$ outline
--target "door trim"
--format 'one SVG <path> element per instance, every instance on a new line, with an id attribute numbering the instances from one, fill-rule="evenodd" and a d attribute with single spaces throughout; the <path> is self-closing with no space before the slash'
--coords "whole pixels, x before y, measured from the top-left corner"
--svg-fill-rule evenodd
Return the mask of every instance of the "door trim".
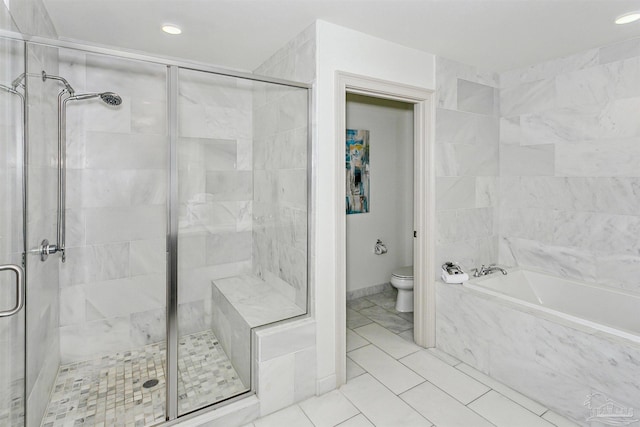
<path id="1" fill-rule="evenodd" d="M 344 144 L 346 124 L 346 93 L 352 93 L 394 100 L 413 104 L 414 108 L 414 229 L 417 233 L 414 242 L 414 342 L 423 347 L 435 347 L 435 211 L 434 114 L 434 91 L 416 87 L 338 71 L 336 75 L 335 97 L 336 123 L 336 131 L 335 140 L 337 157 L 335 174 L 336 214 L 336 244 L 335 248 L 336 276 L 335 280 L 336 346 L 336 387 L 346 383 L 346 234 L 345 189 Z"/>

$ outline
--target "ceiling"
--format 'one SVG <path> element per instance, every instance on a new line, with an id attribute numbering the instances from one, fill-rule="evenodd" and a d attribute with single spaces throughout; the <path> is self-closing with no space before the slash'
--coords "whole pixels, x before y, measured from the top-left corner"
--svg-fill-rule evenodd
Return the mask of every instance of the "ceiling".
<path id="1" fill-rule="evenodd" d="M 612 22 L 618 16 L 631 10 L 640 10 L 640 0 L 315 0 L 43 0 L 60 38 L 76 40 L 203 62 L 231 68 L 253 70 L 288 41 L 318 19 L 326 21 L 492 71 L 501 71 L 524 66 L 613 42 L 640 36 L 640 22 L 619 26 Z M 184 32 L 178 36 L 170 36 L 160 30 L 161 24 L 169 22 L 179 25 Z"/>

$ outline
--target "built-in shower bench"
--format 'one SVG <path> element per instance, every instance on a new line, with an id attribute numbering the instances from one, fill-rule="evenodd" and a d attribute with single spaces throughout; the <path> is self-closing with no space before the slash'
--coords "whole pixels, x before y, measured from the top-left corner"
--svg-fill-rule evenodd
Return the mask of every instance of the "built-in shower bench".
<path id="1" fill-rule="evenodd" d="M 305 311 L 284 295 L 273 285 L 254 275 L 242 275 L 212 280 L 212 327 L 215 334 L 244 384 L 249 387 L 250 375 L 251 329 L 260 326 L 304 314 Z"/>

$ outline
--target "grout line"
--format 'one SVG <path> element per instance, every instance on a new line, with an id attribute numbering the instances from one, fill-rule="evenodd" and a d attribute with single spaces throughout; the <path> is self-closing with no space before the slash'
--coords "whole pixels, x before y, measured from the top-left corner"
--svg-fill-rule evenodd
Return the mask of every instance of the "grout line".
<path id="1" fill-rule="evenodd" d="M 479 396 L 468 403 L 463 405 L 466 406 L 468 406 L 467 407 L 473 403 L 478 400 L 492 391 L 494 391 L 496 391 L 489 387 L 489 390 Z M 497 391 L 495 392 L 499 394 L 501 394 L 497 392 Z M 468 408 L 472 410 L 474 409 L 470 408 Z"/>
<path id="2" fill-rule="evenodd" d="M 306 413 L 304 410 L 300 405 L 301 404 L 295 404 L 295 406 L 297 406 L 303 414 L 309 421 L 313 426 L 316 426 Z M 283 409 L 285 409 L 284 407 Z"/>

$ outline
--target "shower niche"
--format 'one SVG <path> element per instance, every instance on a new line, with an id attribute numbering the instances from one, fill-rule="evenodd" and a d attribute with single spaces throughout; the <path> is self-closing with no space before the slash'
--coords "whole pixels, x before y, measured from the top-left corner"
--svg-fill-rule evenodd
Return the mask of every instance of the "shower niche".
<path id="1" fill-rule="evenodd" d="M 14 120 L 2 129 L 16 154 L 16 168 L 2 163 L 2 173 L 15 175 L 16 184 L 26 178 L 24 207 L 18 193 L 11 199 L 17 213 L 24 211 L 25 228 L 18 213 L 4 221 L 26 231 L 26 243 L 6 259 L 19 263 L 26 252 L 26 306 L 14 323 L 24 338 L 26 351 L 21 411 L 0 411 L 0 416 L 17 416 L 16 425 L 143 425 L 158 424 L 252 392 L 252 332 L 256 327 L 307 314 L 308 90 L 306 86 L 189 67 L 150 58 L 3 40 L 25 50 L 27 68 L 2 75 L 7 87 L 22 72 L 27 74 L 15 90 L 25 97 L 26 122 L 20 124 L 21 104 L 10 92 L 0 93 Z M 28 142 L 24 160 L 19 156 L 21 128 Z M 3 355 L 3 364 L 22 364 L 20 357 Z M 15 394 L 1 398 L 3 406 L 15 407 Z M 4 49 L 0 54 L 7 58 L 17 50 Z"/>

